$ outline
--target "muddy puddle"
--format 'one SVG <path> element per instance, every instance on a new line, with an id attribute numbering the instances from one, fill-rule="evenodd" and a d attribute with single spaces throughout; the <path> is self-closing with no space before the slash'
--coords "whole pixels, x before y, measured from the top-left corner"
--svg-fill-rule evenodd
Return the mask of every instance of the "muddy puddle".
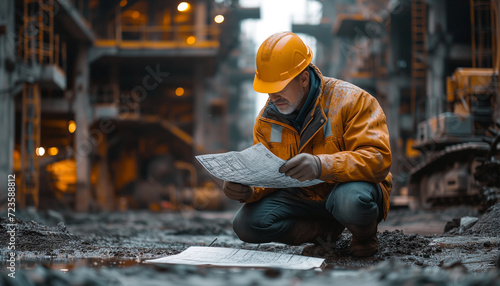
<path id="1" fill-rule="evenodd" d="M 58 270 L 62 272 L 66 272 L 80 268 L 87 267 L 97 269 L 105 267 L 110 268 L 121 268 L 137 266 L 142 264 L 141 259 L 117 259 L 109 258 L 105 259 L 99 258 L 84 258 L 68 259 L 58 258 L 47 257 L 43 258 L 24 258 L 16 260 L 16 267 L 20 269 L 29 270 L 34 269 L 39 266 L 47 269 Z M 0 267 L 5 268 L 9 266 L 5 262 L 7 257 L 1 257 L 2 261 L 0 263 Z"/>

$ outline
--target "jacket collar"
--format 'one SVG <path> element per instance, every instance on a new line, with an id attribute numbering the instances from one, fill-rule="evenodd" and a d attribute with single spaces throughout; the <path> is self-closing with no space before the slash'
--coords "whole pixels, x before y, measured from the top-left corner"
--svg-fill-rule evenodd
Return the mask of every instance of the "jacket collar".
<path id="1" fill-rule="evenodd" d="M 323 102 L 323 91 L 325 83 L 323 76 L 318 68 L 314 64 L 310 64 L 311 69 L 317 79 L 318 77 L 321 82 L 317 90 L 316 100 L 313 104 L 313 106 L 307 114 L 306 114 L 302 128 L 300 131 L 300 135 L 299 152 L 326 123 L 326 116 L 324 113 L 322 104 Z M 260 120 L 264 120 L 268 119 L 282 123 L 291 129 L 295 130 L 293 122 L 291 120 L 287 119 L 275 109 L 272 102 L 268 100 L 264 109 L 259 118 Z"/>

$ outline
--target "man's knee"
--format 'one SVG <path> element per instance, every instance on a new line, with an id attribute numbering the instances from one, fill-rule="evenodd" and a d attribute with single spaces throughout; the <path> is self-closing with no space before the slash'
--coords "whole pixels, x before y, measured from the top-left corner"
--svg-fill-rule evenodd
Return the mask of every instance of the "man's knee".
<path id="1" fill-rule="evenodd" d="M 344 224 L 367 224 L 374 220 L 377 220 L 379 213 L 379 204 L 381 204 L 379 190 L 376 184 L 365 182 L 349 182 L 337 185 L 330 195 L 327 200 L 326 207 L 337 220 Z"/>
<path id="2" fill-rule="evenodd" d="M 260 243 L 263 238 L 263 235 L 269 227 L 271 227 L 273 223 L 267 219 L 262 219 L 262 217 L 257 217 L 258 214 L 255 213 L 249 205 L 245 205 L 238 211 L 233 220 L 233 230 L 241 241 L 252 243 Z"/>
<path id="3" fill-rule="evenodd" d="M 233 220 L 233 230 L 240 240 L 241 240 L 245 242 L 253 242 L 254 238 L 255 238 L 251 227 L 247 218 L 246 218 L 242 215 L 242 211 L 240 209 L 236 215 Z"/>

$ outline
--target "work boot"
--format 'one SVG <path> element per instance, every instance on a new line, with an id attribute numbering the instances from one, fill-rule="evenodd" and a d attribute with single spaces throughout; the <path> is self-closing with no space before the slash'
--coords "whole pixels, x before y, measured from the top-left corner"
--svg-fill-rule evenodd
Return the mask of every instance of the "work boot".
<path id="1" fill-rule="evenodd" d="M 291 245 L 299 245 L 303 243 L 312 243 L 317 237 L 325 234 L 328 230 L 328 221 L 312 220 L 297 220 L 295 224 L 288 234 L 280 239 L 279 243 L 280 242 Z"/>
<path id="2" fill-rule="evenodd" d="M 379 246 L 377 236 L 377 227 L 378 223 L 374 222 L 373 224 L 365 226 L 361 226 L 347 225 L 348 230 L 352 233 L 352 238 L 350 248 L 351 255 L 358 258 L 363 257 L 373 256 L 378 250 Z"/>
<path id="3" fill-rule="evenodd" d="M 345 228 L 344 226 L 337 222 L 329 222 L 327 228 L 326 232 L 316 237 L 312 242 L 313 244 L 305 246 L 302 251 L 302 255 L 307 256 L 322 257 L 326 257 L 332 254 L 337 242 L 340 238 L 341 234 Z"/>

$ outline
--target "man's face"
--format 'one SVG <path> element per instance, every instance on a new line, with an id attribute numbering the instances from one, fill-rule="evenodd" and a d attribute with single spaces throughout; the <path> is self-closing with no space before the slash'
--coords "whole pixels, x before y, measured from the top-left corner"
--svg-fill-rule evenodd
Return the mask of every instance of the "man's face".
<path id="1" fill-rule="evenodd" d="M 283 90 L 275 93 L 268 93 L 271 100 L 275 105 L 280 113 L 286 115 L 290 114 L 296 110 L 301 108 L 304 103 L 304 100 L 306 96 L 306 91 L 301 85 L 301 81 L 299 76 L 288 83 Z"/>

